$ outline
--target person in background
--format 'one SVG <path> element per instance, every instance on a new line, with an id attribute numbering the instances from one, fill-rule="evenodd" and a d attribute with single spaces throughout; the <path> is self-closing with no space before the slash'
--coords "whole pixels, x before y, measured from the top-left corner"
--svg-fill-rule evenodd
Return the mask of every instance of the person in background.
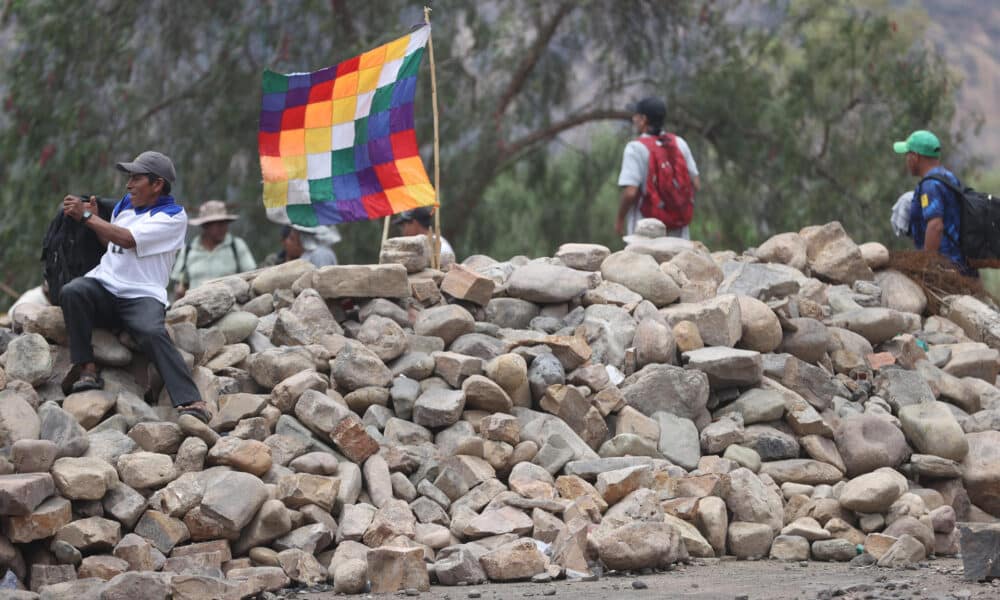
<path id="1" fill-rule="evenodd" d="M 281 250 L 268 256 L 265 260 L 265 264 L 270 266 L 301 258 L 307 260 L 317 267 L 329 266 L 338 264 L 336 256 L 332 246 L 340 241 L 341 237 L 335 226 L 326 226 L 308 227 L 297 225 L 284 225 L 281 231 Z"/>
<path id="2" fill-rule="evenodd" d="M 397 214 L 390 223 L 399 227 L 399 231 L 402 236 L 424 235 L 432 240 L 433 209 L 428 207 L 420 207 Z M 454 250 L 448 241 L 442 235 L 440 238 L 440 251 L 442 256 L 451 255 L 453 262 L 455 255 Z M 446 260 L 442 262 L 450 262 Z"/>
<path id="3" fill-rule="evenodd" d="M 960 246 L 961 200 L 943 183 L 932 178 L 937 177 L 945 179 L 958 189 L 964 188 L 958 178 L 941 164 L 941 143 L 935 134 L 925 130 L 914 131 L 905 141 L 896 141 L 893 146 L 895 153 L 904 155 L 906 167 L 910 175 L 920 179 L 911 199 L 909 221 L 909 233 L 917 250 L 939 253 L 952 261 L 960 271 L 967 275 L 977 275 L 976 271 L 968 266 Z"/>
<path id="4" fill-rule="evenodd" d="M 692 194 L 700 190 L 701 182 L 698 168 L 687 143 L 682 137 L 666 133 L 663 128 L 666 116 L 666 104 L 658 98 L 651 97 L 640 100 L 632 108 L 632 123 L 638 138 L 629 142 L 624 149 L 622 164 L 618 179 L 621 192 L 615 228 L 618 235 L 630 235 L 634 232 L 636 225 L 643 215 L 640 211 L 640 204 L 644 197 L 650 159 L 650 150 L 645 144 L 663 136 L 672 141 L 670 151 L 678 154 L 677 161 L 685 164 Z M 689 225 L 676 229 L 667 228 L 667 236 L 690 239 Z"/>
<path id="5" fill-rule="evenodd" d="M 246 242 L 241 238 L 231 235 L 228 230 L 231 222 L 236 220 L 238 216 L 228 213 L 225 204 L 218 200 L 210 200 L 201 205 L 197 218 L 188 220 L 190 226 L 201 226 L 201 234 L 191 239 L 181 251 L 175 262 L 170 279 L 175 282 L 174 292 L 177 299 L 182 298 L 188 290 L 195 288 L 212 279 L 256 269 L 256 262 Z"/>

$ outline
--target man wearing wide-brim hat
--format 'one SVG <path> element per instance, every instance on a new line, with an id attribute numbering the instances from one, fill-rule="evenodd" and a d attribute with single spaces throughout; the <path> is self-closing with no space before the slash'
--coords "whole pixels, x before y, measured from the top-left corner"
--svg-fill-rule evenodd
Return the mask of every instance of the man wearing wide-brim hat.
<path id="1" fill-rule="evenodd" d="M 187 243 L 178 256 L 170 277 L 175 283 L 174 291 L 177 298 L 182 298 L 187 291 L 213 279 L 255 269 L 256 262 L 246 242 L 228 232 L 229 224 L 237 219 L 237 215 L 229 213 L 224 201 L 210 200 L 200 205 L 198 217 L 189 220 L 189 225 L 202 227 L 200 235 L 193 238 Z"/>

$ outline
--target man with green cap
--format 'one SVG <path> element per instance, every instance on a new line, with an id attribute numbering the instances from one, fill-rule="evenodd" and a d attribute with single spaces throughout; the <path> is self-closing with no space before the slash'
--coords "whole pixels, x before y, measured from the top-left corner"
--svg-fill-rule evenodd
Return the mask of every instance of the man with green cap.
<path id="1" fill-rule="evenodd" d="M 910 234 L 917 249 L 940 253 L 950 259 L 962 272 L 971 273 L 959 245 L 961 212 L 961 200 L 942 182 L 934 178 L 943 178 L 959 189 L 964 188 L 958 178 L 940 163 L 941 145 L 939 140 L 931 131 L 919 130 L 914 132 L 904 141 L 895 142 L 893 146 L 895 152 L 904 155 L 908 172 L 912 175 L 920 178 L 913 196 L 910 209 Z"/>

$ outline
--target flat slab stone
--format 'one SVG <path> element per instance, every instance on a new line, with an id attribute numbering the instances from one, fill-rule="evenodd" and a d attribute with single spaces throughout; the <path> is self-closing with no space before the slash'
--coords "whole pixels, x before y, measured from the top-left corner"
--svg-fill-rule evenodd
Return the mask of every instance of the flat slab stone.
<path id="1" fill-rule="evenodd" d="M 653 459 L 646 457 L 610 457 L 591 460 L 579 460 L 571 461 L 565 465 L 564 470 L 566 475 L 575 475 L 587 480 L 592 481 L 596 479 L 597 475 L 603 472 L 617 470 L 636 466 L 649 465 L 653 465 Z"/>
<path id="2" fill-rule="evenodd" d="M 411 292 L 406 267 L 398 264 L 385 264 L 383 265 L 340 265 L 323 267 L 313 274 L 313 286 L 324 299 L 346 298 L 410 298 Z"/>
<path id="3" fill-rule="evenodd" d="M 968 527 L 961 527 L 961 553 L 963 562 L 964 580 L 977 582 L 992 578 L 1000 577 L 1000 526 L 994 525 L 975 529 Z"/>

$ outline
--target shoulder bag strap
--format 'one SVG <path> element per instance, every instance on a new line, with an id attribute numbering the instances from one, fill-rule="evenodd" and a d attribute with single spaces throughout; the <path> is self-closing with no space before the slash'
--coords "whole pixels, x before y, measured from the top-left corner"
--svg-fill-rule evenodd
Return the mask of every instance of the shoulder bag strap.
<path id="1" fill-rule="evenodd" d="M 963 200 L 964 192 L 944 177 L 936 175 L 927 175 L 918 183 L 918 192 L 922 193 L 922 184 L 928 180 L 933 180 L 941 183 L 944 185 L 955 195 L 960 207 Z M 947 230 L 945 227 L 944 233 L 955 246 L 957 248 L 961 251 L 961 246 L 958 240 L 954 239 Z"/>

